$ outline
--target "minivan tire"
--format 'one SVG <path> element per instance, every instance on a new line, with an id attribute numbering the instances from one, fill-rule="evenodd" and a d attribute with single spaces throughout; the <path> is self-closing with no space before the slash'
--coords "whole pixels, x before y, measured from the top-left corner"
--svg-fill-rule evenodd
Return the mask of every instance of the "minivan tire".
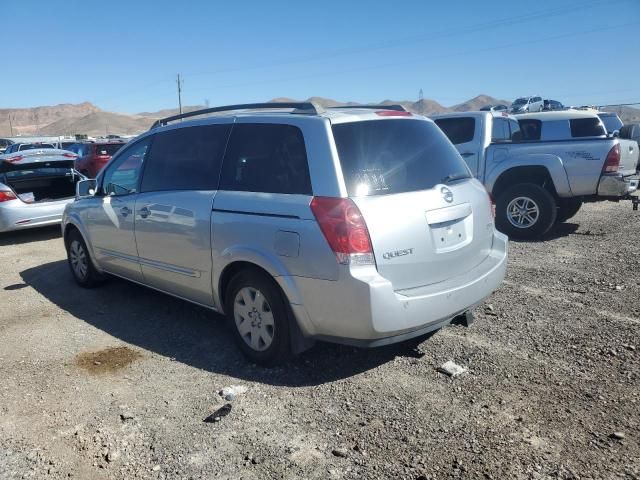
<path id="1" fill-rule="evenodd" d="M 576 215 L 580 209 L 583 203 L 581 199 L 571 198 L 567 199 L 561 199 L 558 204 L 558 212 L 556 222 L 561 223 L 566 221 L 570 219 Z"/>
<path id="2" fill-rule="evenodd" d="M 556 201 L 552 194 L 538 184 L 522 183 L 511 186 L 498 196 L 496 204 L 496 226 L 498 230 L 513 238 L 526 239 L 531 239 L 542 236 L 549 231 L 556 221 L 557 213 Z M 526 210 L 535 210 L 535 215 L 529 214 L 520 226 L 516 226 L 519 219 L 517 211 L 520 207 Z M 531 216 L 535 216 L 534 221 L 530 221 Z"/>
<path id="3" fill-rule="evenodd" d="M 277 284 L 267 275 L 256 269 L 249 269 L 241 271 L 232 278 L 227 289 L 225 305 L 225 311 L 238 346 L 248 359 L 257 364 L 269 367 L 279 365 L 290 359 L 291 355 L 290 332 L 290 313 L 283 294 Z"/>
<path id="4" fill-rule="evenodd" d="M 68 264 L 74 279 L 79 285 L 85 288 L 92 288 L 98 285 L 104 281 L 105 277 L 96 270 L 91 259 L 87 246 L 82 236 L 78 230 L 74 229 L 68 234 L 65 243 L 67 254 Z"/>

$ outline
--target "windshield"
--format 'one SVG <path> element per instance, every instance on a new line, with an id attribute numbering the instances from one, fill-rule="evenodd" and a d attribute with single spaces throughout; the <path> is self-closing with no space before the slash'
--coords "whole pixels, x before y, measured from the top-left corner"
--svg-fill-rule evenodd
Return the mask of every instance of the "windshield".
<path id="1" fill-rule="evenodd" d="M 44 143 L 40 144 L 24 144 L 19 146 L 19 151 L 22 151 L 36 149 L 52 149 L 55 147 L 52 145 L 47 143 Z"/>
<path id="2" fill-rule="evenodd" d="M 519 98 L 515 100 L 512 105 L 514 106 L 523 105 L 527 103 L 528 103 L 528 99 L 524 98 Z"/>
<path id="3" fill-rule="evenodd" d="M 603 123 L 608 133 L 612 133 L 617 130 L 619 130 L 623 127 L 623 123 L 617 115 L 599 115 L 599 116 Z"/>
<path id="4" fill-rule="evenodd" d="M 25 170 L 11 171 L 4 173 L 7 179 L 18 179 L 43 177 L 60 176 L 71 176 L 73 171 L 69 168 L 49 167 L 45 167 L 43 168 L 36 168 L 29 170 Z"/>
<path id="5" fill-rule="evenodd" d="M 361 196 L 389 194 L 430 189 L 440 183 L 470 178 L 471 174 L 466 164 L 448 139 L 434 123 L 420 120 L 374 120 L 333 125 L 332 129 L 349 196 Z"/>

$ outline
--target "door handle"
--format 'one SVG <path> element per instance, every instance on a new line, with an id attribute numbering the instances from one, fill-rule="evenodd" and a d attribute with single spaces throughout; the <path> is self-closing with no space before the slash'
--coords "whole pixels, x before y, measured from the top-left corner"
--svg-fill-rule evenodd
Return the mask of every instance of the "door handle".
<path id="1" fill-rule="evenodd" d="M 472 152 L 466 152 L 459 154 L 463 157 L 468 157 L 474 155 L 474 153 Z"/>
<path id="2" fill-rule="evenodd" d="M 138 211 L 140 212 L 138 212 L 141 218 L 147 218 L 151 213 L 150 209 L 146 206 L 145 206 Z"/>
<path id="3" fill-rule="evenodd" d="M 129 208 L 125 206 L 120 209 L 120 212 L 123 217 L 125 217 L 132 213 L 132 212 Z"/>

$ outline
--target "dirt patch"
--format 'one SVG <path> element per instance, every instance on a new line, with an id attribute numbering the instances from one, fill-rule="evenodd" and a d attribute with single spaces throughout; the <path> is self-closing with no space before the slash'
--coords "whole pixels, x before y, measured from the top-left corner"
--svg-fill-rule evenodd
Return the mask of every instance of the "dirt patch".
<path id="1" fill-rule="evenodd" d="M 93 352 L 83 352 L 76 357 L 76 365 L 92 374 L 103 374 L 115 372 L 120 370 L 142 357 L 142 354 L 125 346 L 120 347 L 111 347 Z"/>

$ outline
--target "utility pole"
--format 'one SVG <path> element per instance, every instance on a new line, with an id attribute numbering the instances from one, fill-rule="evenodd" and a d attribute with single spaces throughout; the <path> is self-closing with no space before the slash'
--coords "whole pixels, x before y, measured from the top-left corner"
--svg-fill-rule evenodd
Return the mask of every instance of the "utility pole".
<path id="1" fill-rule="evenodd" d="M 179 114 L 182 114 L 182 107 L 181 94 L 182 84 L 183 82 L 180 77 L 180 74 L 177 74 L 177 82 L 178 94 Z"/>
<path id="2" fill-rule="evenodd" d="M 418 113 L 423 114 L 424 112 L 424 106 L 423 102 L 424 98 L 423 94 L 423 90 L 424 89 L 420 88 L 418 97 L 419 111 Z"/>
<path id="3" fill-rule="evenodd" d="M 13 138 L 13 132 L 12 119 L 12 115 L 10 114 L 9 113 L 8 117 L 10 129 L 10 134 Z"/>

